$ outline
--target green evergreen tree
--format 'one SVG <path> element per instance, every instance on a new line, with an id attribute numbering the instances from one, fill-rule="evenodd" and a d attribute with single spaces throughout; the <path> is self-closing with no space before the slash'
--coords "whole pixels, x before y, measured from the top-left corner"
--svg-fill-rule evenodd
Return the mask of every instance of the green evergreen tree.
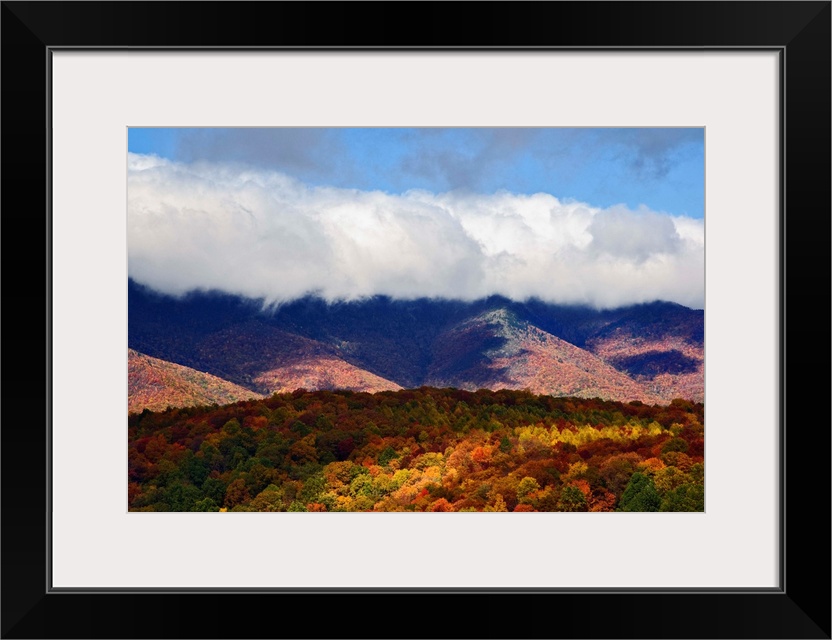
<path id="1" fill-rule="evenodd" d="M 620 500 L 619 506 L 622 511 L 629 512 L 652 512 L 659 511 L 661 500 L 657 492 L 652 479 L 638 472 L 633 474 Z"/>

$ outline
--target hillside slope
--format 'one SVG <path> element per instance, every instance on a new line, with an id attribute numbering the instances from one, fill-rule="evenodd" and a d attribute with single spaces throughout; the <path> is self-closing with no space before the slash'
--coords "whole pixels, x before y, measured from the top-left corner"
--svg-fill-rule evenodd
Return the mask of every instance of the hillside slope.
<path id="1" fill-rule="evenodd" d="M 639 400 L 650 403 L 659 402 L 661 398 L 649 392 L 640 384 L 587 351 L 579 348 L 520 319 L 513 313 L 504 309 L 500 309 L 482 314 L 453 329 L 438 340 L 435 349 L 437 360 L 427 383 L 432 386 L 448 386 L 471 390 L 479 388 L 496 389 L 528 389 L 533 393 L 582 397 L 614 398 L 621 401 Z"/>
<path id="2" fill-rule="evenodd" d="M 215 404 L 222 405 L 262 397 L 262 395 L 212 375 L 187 367 L 148 356 L 128 348 L 128 412 L 140 412 L 145 409 L 160 411 L 170 407 L 194 406 Z"/>

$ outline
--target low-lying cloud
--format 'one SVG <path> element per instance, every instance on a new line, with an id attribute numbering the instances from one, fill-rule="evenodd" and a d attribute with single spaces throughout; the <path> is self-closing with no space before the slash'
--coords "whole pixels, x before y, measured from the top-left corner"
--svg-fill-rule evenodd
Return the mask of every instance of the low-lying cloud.
<path id="1" fill-rule="evenodd" d="M 454 192 L 436 194 L 420 190 L 397 194 L 306 185 L 281 173 L 238 165 L 214 163 L 176 163 L 154 157 L 130 154 L 128 176 L 128 249 L 130 277 L 159 291 L 178 296 L 192 290 L 219 290 L 278 303 L 311 294 L 330 300 L 350 300 L 379 294 L 399 298 L 438 297 L 471 300 L 497 294 L 519 300 L 536 297 L 546 301 L 609 307 L 665 299 L 699 309 L 704 304 L 704 228 L 701 220 L 621 207 L 598 209 L 584 203 L 560 200 L 549 194 L 520 195 L 504 192 L 488 195 Z"/>

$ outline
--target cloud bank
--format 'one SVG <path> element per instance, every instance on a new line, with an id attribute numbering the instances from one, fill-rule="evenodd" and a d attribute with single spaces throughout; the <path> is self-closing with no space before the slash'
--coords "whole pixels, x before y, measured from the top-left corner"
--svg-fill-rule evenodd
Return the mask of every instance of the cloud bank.
<path id="1" fill-rule="evenodd" d="M 128 154 L 128 252 L 130 277 L 161 292 L 178 295 L 194 290 L 219 290 L 279 303 L 314 293 L 330 301 L 385 295 L 397 298 L 437 297 L 470 300 L 497 294 L 518 300 L 536 297 L 549 302 L 611 307 L 656 300 L 669 300 L 700 309 L 704 302 L 704 228 L 703 221 L 621 206 L 603 209 L 541 193 L 532 195 L 410 191 L 400 194 L 308 185 L 275 171 L 221 163 L 177 163 L 151 156 Z"/>

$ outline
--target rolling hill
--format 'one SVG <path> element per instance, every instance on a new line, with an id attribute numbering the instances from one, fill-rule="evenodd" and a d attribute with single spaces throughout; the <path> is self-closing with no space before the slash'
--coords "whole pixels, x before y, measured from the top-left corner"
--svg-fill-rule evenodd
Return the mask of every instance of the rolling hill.
<path id="1" fill-rule="evenodd" d="M 152 411 L 161 411 L 169 407 L 194 406 L 216 404 L 221 405 L 261 397 L 262 395 L 217 377 L 180 365 L 148 356 L 128 348 L 128 412 L 139 412 L 146 408 Z"/>

